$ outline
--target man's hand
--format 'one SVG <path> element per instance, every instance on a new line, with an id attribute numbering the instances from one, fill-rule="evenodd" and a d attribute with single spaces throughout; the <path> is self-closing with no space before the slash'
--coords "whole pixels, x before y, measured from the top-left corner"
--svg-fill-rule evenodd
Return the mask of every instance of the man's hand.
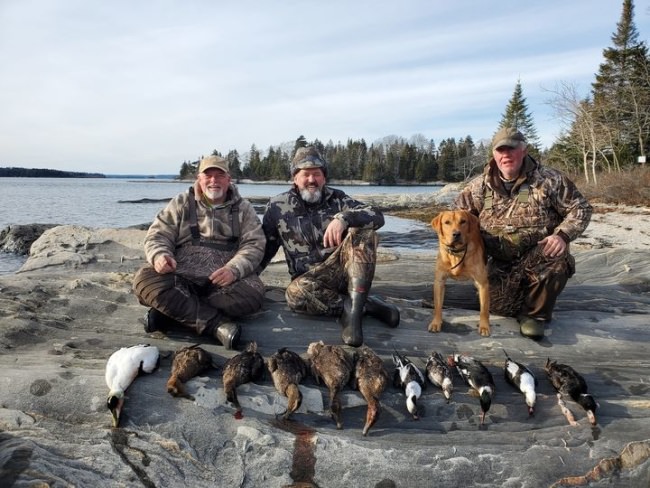
<path id="1" fill-rule="evenodd" d="M 323 244 L 325 248 L 335 247 L 340 245 L 343 239 L 343 235 L 346 229 L 346 225 L 339 219 L 333 219 L 329 224 L 324 234 L 323 240 Z"/>
<path id="2" fill-rule="evenodd" d="M 543 254 L 550 257 L 556 257 L 562 255 L 566 251 L 567 245 L 564 239 L 557 235 L 549 235 L 537 243 L 543 247 Z"/>
<path id="3" fill-rule="evenodd" d="M 230 268 L 226 267 L 223 267 L 213 272 L 209 277 L 210 281 L 216 286 L 225 287 L 231 284 L 236 281 L 236 277 L 234 272 Z"/>
<path id="4" fill-rule="evenodd" d="M 172 272 L 176 270 L 177 263 L 174 258 L 170 255 L 163 254 L 155 258 L 154 264 L 154 268 L 158 274 L 164 274 Z"/>

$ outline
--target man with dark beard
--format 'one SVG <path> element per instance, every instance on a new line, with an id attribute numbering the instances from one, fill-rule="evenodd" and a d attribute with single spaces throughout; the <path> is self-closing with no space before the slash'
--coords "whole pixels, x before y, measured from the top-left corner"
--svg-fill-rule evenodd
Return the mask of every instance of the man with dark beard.
<path id="1" fill-rule="evenodd" d="M 272 198 L 268 203 L 263 219 L 263 229 L 267 239 L 265 254 L 261 264 L 262 271 L 282 246 L 292 280 L 285 293 L 288 305 L 294 312 L 341 317 L 343 342 L 354 347 L 360 346 L 363 342 L 361 322 L 364 312 L 374 316 L 391 327 L 399 325 L 399 309 L 376 298 L 368 295 L 374 275 L 378 237 L 375 231 L 384 225 L 384 218 L 381 212 L 348 196 L 343 191 L 326 186 L 327 163 L 314 146 L 298 148 L 291 162 L 293 189 Z"/>
<path id="2" fill-rule="evenodd" d="M 200 335 L 214 337 L 227 349 L 235 348 L 240 335 L 240 327 L 230 319 L 256 312 L 263 305 L 264 285 L 255 272 L 263 256 L 265 240 L 260 221 L 251 203 L 241 197 L 236 186 L 231 181 L 228 161 L 215 155 L 203 158 L 200 162 L 194 187 L 178 195 L 157 215 L 144 240 L 144 249 L 147 262 L 134 276 L 133 289 L 141 304 L 151 307 L 145 318 L 145 331 L 149 333 L 176 327 L 188 328 Z"/>

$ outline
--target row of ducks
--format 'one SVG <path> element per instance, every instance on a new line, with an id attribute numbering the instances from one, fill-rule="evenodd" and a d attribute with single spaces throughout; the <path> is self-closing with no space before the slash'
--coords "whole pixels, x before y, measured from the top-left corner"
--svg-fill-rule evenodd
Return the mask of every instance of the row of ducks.
<path id="1" fill-rule="evenodd" d="M 287 409 L 281 415 L 286 419 L 302 405 L 302 394 L 297 386 L 310 374 L 318 384 L 323 383 L 329 390 L 329 411 L 339 430 L 343 427 L 339 394 L 348 383 L 359 391 L 367 403 L 366 418 L 362 433 L 365 437 L 376 421 L 381 409 L 379 400 L 390 379 L 382 360 L 373 350 L 364 345 L 351 354 L 342 347 L 317 341 L 308 345 L 306 359 L 286 348 L 281 348 L 266 361 L 258 351 L 256 342 L 251 342 L 245 350 L 227 360 L 223 367 L 222 378 L 226 398 L 236 409 L 235 416 L 241 419 L 242 409 L 237 396 L 237 387 L 248 382 L 256 382 L 264 378 L 266 371 L 270 373 L 275 389 L 287 399 Z M 395 351 L 392 356 L 394 366 L 393 385 L 404 392 L 407 410 L 415 419 L 419 419 L 417 401 L 426 385 L 426 379 L 441 389 L 448 402 L 451 398 L 453 389 L 452 372 L 454 368 L 467 385 L 478 393 L 481 411 L 480 421 L 483 425 L 495 392 L 494 380 L 489 370 L 478 360 L 468 355 L 454 354 L 445 359 L 438 351 L 432 352 L 427 361 L 424 373 L 406 356 Z M 159 366 L 160 354 L 155 346 L 141 344 L 135 346 L 122 348 L 112 354 L 107 363 L 105 376 L 109 391 L 107 406 L 111 412 L 114 427 L 118 426 L 124 402 L 125 391 L 139 374 L 152 372 Z M 551 383 L 558 392 L 558 404 L 569 422 L 575 425 L 575 419 L 564 403 L 563 396 L 567 395 L 585 409 L 591 423 L 595 424 L 596 402 L 588 392 L 585 379 L 570 366 L 548 360 L 544 368 Z M 183 384 L 214 365 L 210 354 L 196 344 L 176 351 L 166 389 L 171 395 L 191 398 Z M 505 354 L 504 373 L 506 380 L 523 394 L 530 415 L 534 414 L 537 380 L 530 369 Z"/>
<path id="2" fill-rule="evenodd" d="M 453 389 L 452 369 L 455 369 L 466 384 L 477 393 L 481 409 L 480 424 L 484 423 L 486 414 L 489 410 L 495 393 L 495 385 L 492 374 L 484 364 L 472 356 L 454 353 L 445 360 L 441 354 L 435 351 L 428 358 L 424 373 L 406 357 L 397 353 L 393 353 L 393 360 L 399 373 L 399 384 L 405 392 L 407 409 L 412 415 L 414 419 L 418 419 L 417 402 L 425 385 L 425 375 L 431 383 L 442 389 L 445 398 L 450 401 Z M 558 404 L 570 424 L 575 425 L 575 418 L 564 402 L 564 396 L 568 396 L 585 410 L 591 425 L 597 424 L 595 414 L 597 404 L 592 395 L 588 393 L 588 386 L 583 377 L 571 366 L 547 359 L 544 369 L 550 382 L 557 392 Z M 523 364 L 510 358 L 504 350 L 505 357 L 504 368 L 504 376 L 507 382 L 523 394 L 528 410 L 529 416 L 533 416 L 536 400 L 536 389 L 538 381 L 532 371 Z"/>

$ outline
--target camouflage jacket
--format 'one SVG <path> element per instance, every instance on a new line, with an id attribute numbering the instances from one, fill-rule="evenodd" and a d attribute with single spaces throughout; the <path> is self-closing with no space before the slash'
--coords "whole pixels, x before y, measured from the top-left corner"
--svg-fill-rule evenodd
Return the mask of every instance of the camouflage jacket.
<path id="1" fill-rule="evenodd" d="M 225 202 L 218 205 L 210 206 L 200 199 L 196 201 L 197 221 L 201 240 L 227 245 L 233 236 L 232 215 L 232 205 L 239 203 L 239 239 L 233 251 L 229 251 L 229 259 L 226 266 L 232 269 L 237 277 L 241 279 L 254 272 L 257 268 L 263 256 L 265 240 L 260 221 L 251 203 L 241 197 L 236 186 L 231 184 Z M 156 257 L 161 254 L 176 255 L 178 249 L 192 244 L 192 237 L 190 229 L 189 190 L 174 197 L 163 210 L 158 213 L 148 231 L 144 241 L 144 248 L 147 261 L 152 265 Z"/>
<path id="2" fill-rule="evenodd" d="M 383 214 L 377 209 L 353 199 L 342 191 L 325 186 L 320 203 L 306 204 L 295 188 L 274 197 L 268 203 L 263 219 L 263 229 L 267 239 L 265 254 L 260 269 L 264 269 L 282 246 L 291 277 L 294 278 L 306 272 L 314 265 L 323 261 L 333 252 L 335 248 L 324 248 L 323 241 L 324 232 L 332 219 L 339 219 L 348 227 L 374 229 L 380 229 L 384 224 Z"/>
<path id="3" fill-rule="evenodd" d="M 494 159 L 489 162 L 482 174 L 471 180 L 461 192 L 454 204 L 456 208 L 468 210 L 479 217 L 482 232 L 488 254 L 498 259 L 509 261 L 517 258 L 536 245 L 538 241 L 551 234 L 557 234 L 568 243 L 581 235 L 588 225 L 592 214 L 592 208 L 570 179 L 559 171 L 542 166 L 530 156 L 526 156 L 522 173 L 508 193 L 500 177 Z"/>

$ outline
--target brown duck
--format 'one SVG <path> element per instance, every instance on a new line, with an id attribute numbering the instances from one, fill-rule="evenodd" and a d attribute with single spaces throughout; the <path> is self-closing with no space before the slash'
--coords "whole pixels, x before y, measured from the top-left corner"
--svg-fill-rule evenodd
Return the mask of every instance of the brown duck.
<path id="1" fill-rule="evenodd" d="M 248 344 L 246 350 L 228 359 L 223 368 L 222 378 L 227 401 L 231 403 L 235 406 L 236 410 L 235 416 L 241 418 L 241 406 L 238 400 L 236 388 L 243 384 L 257 381 L 263 378 L 264 374 L 264 360 L 261 354 L 257 350 L 257 343 L 253 341 Z"/>
<path id="2" fill-rule="evenodd" d="M 382 359 L 371 349 L 366 346 L 362 346 L 357 353 L 353 383 L 353 385 L 362 395 L 367 403 L 366 421 L 362 432 L 365 437 L 370 427 L 374 425 L 379 415 L 381 408 L 379 400 L 389 381 L 389 376 L 384 367 Z"/>
<path id="3" fill-rule="evenodd" d="M 171 374 L 167 382 L 167 392 L 176 397 L 183 397 L 192 400 L 194 399 L 185 389 L 184 383 L 212 366 L 212 359 L 211 355 L 197 344 L 184 347 L 175 352 L 172 364 Z"/>
<path id="4" fill-rule="evenodd" d="M 267 365 L 275 387 L 278 392 L 287 398 L 287 410 L 281 415 L 286 419 L 299 408 L 302 402 L 302 394 L 298 387 L 300 383 L 308 374 L 307 366 L 304 360 L 296 353 L 285 348 L 281 348 L 268 359 Z"/>
<path id="5" fill-rule="evenodd" d="M 322 341 L 309 344 L 307 354 L 310 360 L 312 374 L 316 380 L 317 384 L 322 380 L 329 390 L 330 412 L 336 423 L 337 429 L 342 429 L 341 408 L 339 394 L 345 385 L 350 382 L 352 377 L 354 368 L 352 359 L 341 346 L 329 345 L 325 345 Z"/>

